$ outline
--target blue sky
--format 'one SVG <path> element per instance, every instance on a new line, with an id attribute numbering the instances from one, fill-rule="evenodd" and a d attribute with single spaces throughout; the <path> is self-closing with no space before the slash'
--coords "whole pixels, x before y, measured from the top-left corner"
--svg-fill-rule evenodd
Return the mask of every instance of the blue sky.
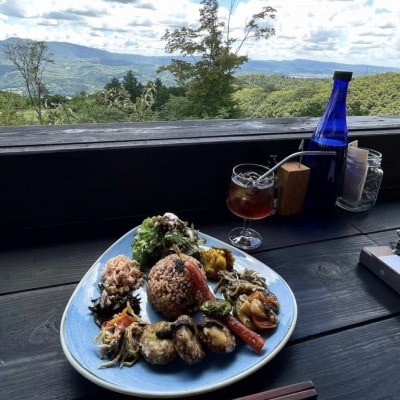
<path id="1" fill-rule="evenodd" d="M 256 41 L 248 41 L 241 51 L 253 59 L 276 60 L 291 60 L 300 58 L 321 61 L 327 61 L 400 67 L 400 30 L 398 26 L 400 19 L 400 1 L 389 0 L 235 0 L 235 6 L 231 21 L 232 35 L 241 39 L 245 22 L 266 5 L 274 7 L 277 11 L 274 23 L 276 35 L 268 40 Z M 115 52 L 149 55 L 165 55 L 165 42 L 160 40 L 166 29 L 172 29 L 184 26 L 196 27 L 199 16 L 200 0 L 15 0 L 0 0 L 0 41 L 9 37 L 31 38 L 36 40 L 69 42 Z M 220 19 L 226 18 L 231 0 L 220 0 Z"/>

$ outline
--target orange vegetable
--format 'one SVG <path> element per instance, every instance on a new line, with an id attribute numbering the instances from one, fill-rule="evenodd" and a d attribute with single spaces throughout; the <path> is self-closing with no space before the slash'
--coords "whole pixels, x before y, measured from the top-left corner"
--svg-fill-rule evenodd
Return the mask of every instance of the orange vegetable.
<path id="1" fill-rule="evenodd" d="M 221 318 L 225 325 L 244 341 L 246 343 L 257 353 L 260 353 L 266 341 L 260 335 L 248 328 L 232 315 L 228 315 Z"/>
<path id="2" fill-rule="evenodd" d="M 134 316 L 129 314 L 133 311 L 132 310 L 130 306 L 128 306 L 124 308 L 122 312 L 115 316 L 110 320 L 103 323 L 102 327 L 109 327 L 118 325 L 119 327 L 123 328 L 127 327 L 138 319 Z"/>
<path id="3" fill-rule="evenodd" d="M 260 335 L 253 331 L 248 328 L 244 325 L 232 315 L 226 315 L 228 316 L 221 317 L 221 319 L 229 329 L 230 329 L 246 343 L 257 353 L 261 352 L 264 345 L 265 341 Z M 215 297 L 209 287 L 206 279 L 199 269 L 196 265 L 189 261 L 185 261 L 184 265 L 194 282 L 196 286 L 200 291 L 204 299 L 208 301 L 215 300 Z"/>

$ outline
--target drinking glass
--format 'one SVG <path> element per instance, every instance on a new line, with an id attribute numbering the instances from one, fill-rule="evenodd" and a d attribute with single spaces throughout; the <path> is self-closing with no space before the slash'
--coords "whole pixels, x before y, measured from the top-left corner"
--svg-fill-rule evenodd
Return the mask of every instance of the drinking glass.
<path id="1" fill-rule="evenodd" d="M 237 247 L 246 250 L 252 250 L 258 248 L 262 242 L 262 236 L 255 230 L 250 227 L 250 220 L 262 219 L 268 216 L 271 212 L 273 207 L 274 191 L 274 173 L 272 172 L 264 178 L 258 179 L 268 171 L 267 167 L 257 164 L 247 163 L 237 165 L 233 168 L 226 202 L 228 207 L 231 212 L 244 220 L 242 227 L 232 229 L 229 233 L 229 239 L 232 244 Z"/>

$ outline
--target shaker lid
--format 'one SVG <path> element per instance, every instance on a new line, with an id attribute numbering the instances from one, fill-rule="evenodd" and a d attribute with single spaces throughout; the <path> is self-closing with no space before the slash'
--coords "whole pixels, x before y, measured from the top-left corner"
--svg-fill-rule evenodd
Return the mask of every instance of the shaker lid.
<path id="1" fill-rule="evenodd" d="M 349 71 L 335 71 L 334 73 L 333 80 L 348 82 L 351 81 L 353 72 Z"/>

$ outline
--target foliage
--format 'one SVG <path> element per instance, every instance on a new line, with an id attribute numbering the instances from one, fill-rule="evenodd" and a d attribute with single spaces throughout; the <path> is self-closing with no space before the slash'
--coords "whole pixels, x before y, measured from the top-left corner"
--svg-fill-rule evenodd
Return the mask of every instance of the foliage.
<path id="1" fill-rule="evenodd" d="M 232 0 L 227 25 L 218 19 L 218 0 L 201 0 L 203 7 L 200 11 L 200 26 L 196 29 L 185 27 L 171 31 L 167 30 L 162 39 L 167 42 L 165 49 L 167 53 L 174 53 L 178 51 L 183 58 L 189 58 L 189 61 L 174 58 L 169 65 L 160 67 L 158 71 L 169 71 L 175 78 L 179 86 L 188 85 L 187 96 L 187 102 L 191 109 L 190 114 L 198 118 L 232 117 L 237 114 L 236 105 L 233 96 L 234 91 L 233 74 L 242 64 L 248 61 L 248 57 L 238 53 L 246 41 L 252 38 L 256 39 L 267 38 L 275 34 L 274 29 L 269 27 L 260 27 L 260 22 L 268 18 L 273 19 L 275 10 L 270 7 L 264 7 L 260 13 L 256 14 L 246 23 L 243 38 L 239 40 L 230 37 L 230 31 L 229 20 L 236 0 Z M 232 47 L 236 42 L 239 42 L 235 52 Z"/>
<path id="2" fill-rule="evenodd" d="M 117 121 L 128 121 L 127 114 L 117 108 L 116 108 L 101 104 L 98 100 L 96 94 L 90 95 L 85 92 L 82 92 L 68 101 L 68 105 L 72 111 L 73 115 L 71 119 L 71 123 L 103 123 Z"/>
<path id="3" fill-rule="evenodd" d="M 42 41 L 36 41 L 28 39 L 23 40 L 18 39 L 10 43 L 6 43 L 4 46 L 4 54 L 15 66 L 23 78 L 29 97 L 38 117 L 40 123 L 42 123 L 42 98 L 46 91 L 46 89 L 43 83 L 43 75 L 46 64 L 54 62 L 46 44 Z"/>
<path id="4" fill-rule="evenodd" d="M 164 105 L 168 102 L 171 96 L 185 96 L 185 89 L 182 87 L 166 87 L 162 82 L 160 78 L 157 78 L 154 82 L 154 87 L 155 91 L 154 96 L 154 111 L 160 112 L 164 109 Z"/>
<path id="5" fill-rule="evenodd" d="M 122 88 L 122 84 L 118 87 L 112 86 L 107 87 L 107 84 L 105 89 L 97 93 L 96 94 L 97 99 L 100 104 L 105 106 L 109 108 L 113 107 L 129 113 L 132 104 L 130 98 L 129 94 L 126 90 Z"/>
<path id="6" fill-rule="evenodd" d="M 141 96 L 137 96 L 135 99 L 136 101 L 132 103 L 131 96 L 125 88 L 121 87 L 112 87 L 99 92 L 96 95 L 98 102 L 109 109 L 114 109 L 119 110 L 125 114 L 130 116 L 130 119 L 134 121 L 145 121 L 158 119 L 156 115 L 153 111 L 154 100 L 155 96 L 155 86 L 151 81 L 143 88 Z"/>
<path id="7" fill-rule="evenodd" d="M 4 126 L 15 125 L 22 125 L 26 122 L 23 115 L 22 110 L 27 107 L 27 105 L 23 98 L 20 96 L 11 92 L 0 92 L 0 125 L 6 125 Z"/>
<path id="8" fill-rule="evenodd" d="M 110 82 L 106 83 L 104 87 L 105 90 L 107 91 L 115 89 L 120 89 L 122 88 L 122 84 L 121 84 L 120 80 L 115 77 L 113 77 Z"/>
<path id="9" fill-rule="evenodd" d="M 157 113 L 153 112 L 153 105 L 154 107 L 156 89 L 154 83 L 150 82 L 144 87 L 141 96 L 136 98 L 136 102 L 133 104 L 132 111 L 132 119 L 135 121 L 149 121 L 158 119 Z"/>
<path id="10" fill-rule="evenodd" d="M 400 102 L 398 94 L 400 91 L 400 73 L 388 72 L 390 73 L 379 74 L 359 77 L 353 80 L 350 87 L 350 91 L 349 95 L 350 99 L 349 106 L 351 115 L 393 115 L 400 114 Z"/>
<path id="11" fill-rule="evenodd" d="M 131 101 L 135 102 L 138 97 L 140 97 L 144 88 L 143 86 L 133 74 L 131 70 L 123 77 L 123 81 L 122 85 L 127 92 L 129 93 Z"/>
<path id="12" fill-rule="evenodd" d="M 160 117 L 165 120 L 175 120 L 196 119 L 191 113 L 191 107 L 188 100 L 187 96 L 174 96 L 172 95 L 163 107 L 160 113 Z"/>
<path id="13" fill-rule="evenodd" d="M 242 75 L 235 80 L 239 88 L 235 95 L 235 99 L 239 104 L 243 116 L 257 118 L 280 117 L 320 117 L 325 109 L 332 87 L 332 79 L 300 78 L 292 78 L 276 76 L 258 75 Z M 347 100 L 347 115 L 395 115 L 400 114 L 400 101 L 398 94 L 400 87 L 400 74 L 392 72 L 368 76 L 354 77 L 350 84 Z"/>
<path id="14" fill-rule="evenodd" d="M 99 92 L 90 95 L 85 92 L 80 93 L 70 99 L 59 95 L 44 97 L 45 111 L 42 122 L 51 124 L 74 123 L 95 123 L 162 120 L 181 120 L 198 118 L 193 113 L 193 108 L 183 87 L 166 88 L 159 80 L 147 84 L 134 104 L 125 89 L 121 87 L 117 93 L 113 88 L 108 94 Z M 236 91 L 233 96 L 237 106 L 237 118 L 320 117 L 326 106 L 332 86 L 332 79 L 298 78 L 252 74 L 237 76 L 234 81 Z M 350 83 L 347 101 L 347 115 L 400 115 L 400 109 L 400 73 L 384 73 L 375 75 L 355 77 Z M 2 125 L 19 125 L 35 123 L 34 114 L 27 98 L 11 92 L 0 92 L 0 116 Z"/>
<path id="15" fill-rule="evenodd" d="M 243 115 L 254 118 L 303 116 L 316 117 L 321 115 L 324 110 L 329 92 L 330 81 L 327 79 L 315 79 L 291 78 L 279 76 L 269 76 L 256 74 L 254 75 L 243 75 L 237 78 L 236 82 L 239 88 L 235 94 L 235 98 L 238 102 Z"/>

